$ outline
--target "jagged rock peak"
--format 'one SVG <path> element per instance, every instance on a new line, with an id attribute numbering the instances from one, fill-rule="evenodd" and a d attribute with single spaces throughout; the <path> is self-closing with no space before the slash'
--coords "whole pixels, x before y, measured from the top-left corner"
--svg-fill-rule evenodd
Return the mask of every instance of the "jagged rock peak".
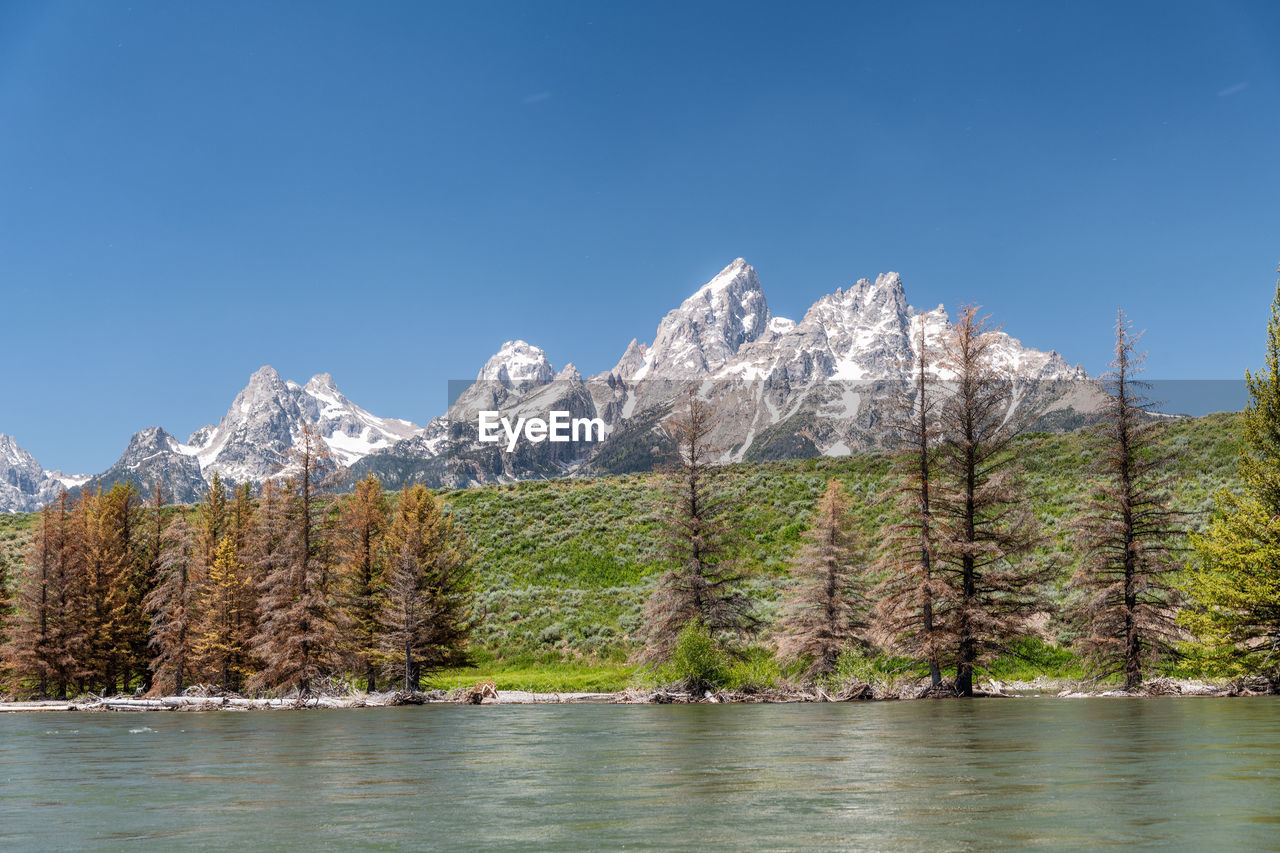
<path id="1" fill-rule="evenodd" d="M 582 375 L 576 366 L 571 361 L 555 375 L 555 381 L 579 382 L 582 381 Z"/>
<path id="2" fill-rule="evenodd" d="M 734 357 L 742 347 L 765 334 L 772 319 L 755 269 L 738 257 L 664 318 L 645 357 L 644 365 L 635 371 L 633 378 L 681 379 L 707 375 L 716 372 Z"/>
<path id="3" fill-rule="evenodd" d="M 540 348 L 521 340 L 512 340 L 505 343 L 486 363 L 477 376 L 477 381 L 495 381 L 512 390 L 520 391 L 546 384 L 554 379 L 555 373 L 544 351 Z"/>
<path id="4" fill-rule="evenodd" d="M 274 388 L 278 387 L 283 388 L 285 384 L 278 372 L 270 365 L 264 365 L 253 372 L 250 377 L 247 387 L 254 388 Z"/>
<path id="5" fill-rule="evenodd" d="M 150 450 L 171 450 L 176 452 L 180 445 L 174 437 L 161 427 L 149 427 L 135 433 L 131 438 L 126 454 Z"/>
<path id="6" fill-rule="evenodd" d="M 610 372 L 621 379 L 629 380 L 644 366 L 648 350 L 647 344 L 640 343 L 637 339 L 633 338 L 619 361 Z"/>
<path id="7" fill-rule="evenodd" d="M 19 446 L 15 438 L 7 434 L 0 433 L 0 464 L 21 465 L 25 466 L 29 465 L 39 469 L 38 464 L 32 455 Z"/>
<path id="8" fill-rule="evenodd" d="M 326 372 L 314 375 L 304 386 L 304 390 L 313 395 L 324 394 L 331 396 L 341 396 L 341 395 L 331 374 Z"/>

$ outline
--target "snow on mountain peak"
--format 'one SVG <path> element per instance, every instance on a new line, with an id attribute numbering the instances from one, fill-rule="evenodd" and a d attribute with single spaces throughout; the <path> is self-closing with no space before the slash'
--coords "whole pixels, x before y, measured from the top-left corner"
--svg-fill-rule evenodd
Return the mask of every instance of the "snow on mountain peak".
<path id="1" fill-rule="evenodd" d="M 635 371 L 634 378 L 684 379 L 712 374 L 724 367 L 738 352 L 741 347 L 765 334 L 772 319 L 755 269 L 740 258 L 727 266 L 663 319 L 646 354 L 643 366 Z"/>
<path id="2" fill-rule="evenodd" d="M 221 421 L 215 427 L 205 427 L 193 434 L 187 445 L 178 445 L 176 452 L 197 457 L 202 471 L 217 472 L 227 480 L 260 482 L 277 473 L 287 453 L 302 432 L 304 423 L 316 429 L 338 462 L 345 465 L 419 432 L 419 427 L 405 420 L 376 417 L 345 398 L 328 372 L 315 375 L 304 385 L 284 381 L 272 367 L 266 366 L 254 372 Z"/>
<path id="3" fill-rule="evenodd" d="M 477 382 L 499 382 L 507 389 L 519 392 L 553 381 L 555 374 L 545 352 L 540 348 L 521 340 L 513 340 L 505 343 L 486 363 L 477 376 Z"/>
<path id="4" fill-rule="evenodd" d="M 22 448 L 14 437 L 0 433 L 0 512 L 16 512 L 37 510 L 58 496 L 62 490 L 82 482 L 85 478 L 65 475 L 60 471 L 47 471 L 42 468 L 32 454 Z"/>
<path id="5" fill-rule="evenodd" d="M 313 376 L 303 387 L 306 391 L 314 396 L 322 395 L 331 396 L 340 396 L 337 387 L 331 374 L 324 372 Z"/>
<path id="6" fill-rule="evenodd" d="M 633 338 L 620 359 L 610 373 L 624 380 L 630 380 L 635 377 L 638 371 L 645 366 L 649 346 Z"/>

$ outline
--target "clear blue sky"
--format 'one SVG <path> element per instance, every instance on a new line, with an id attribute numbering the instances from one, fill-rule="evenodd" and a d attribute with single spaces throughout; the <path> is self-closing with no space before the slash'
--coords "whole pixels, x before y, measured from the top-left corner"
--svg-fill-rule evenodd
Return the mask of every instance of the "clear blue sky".
<path id="1" fill-rule="evenodd" d="M 1150 374 L 1158 378 L 1234 378 L 1259 361 L 1280 248 L 1280 3 L 751 4 L 747 3 L 200 3 L 10 0 L 0 4 L 0 432 L 11 433 L 47 467 L 96 472 L 110 465 L 136 429 L 160 424 L 179 436 L 220 417 L 251 371 L 266 362 L 298 381 L 327 370 L 350 398 L 376 413 L 424 422 L 444 409 L 448 379 L 470 377 L 505 339 L 522 337 L 590 373 L 612 365 L 632 336 L 648 341 L 662 315 L 737 255 L 756 265 L 775 314 L 797 318 L 815 298 L 861 277 L 898 269 L 916 306 L 979 301 L 1015 336 L 1101 371 L 1117 303 L 1149 330 Z"/>

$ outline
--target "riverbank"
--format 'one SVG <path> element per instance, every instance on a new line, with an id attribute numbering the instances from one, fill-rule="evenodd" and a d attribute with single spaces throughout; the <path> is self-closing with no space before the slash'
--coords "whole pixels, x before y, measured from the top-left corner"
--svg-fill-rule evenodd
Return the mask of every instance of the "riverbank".
<path id="1" fill-rule="evenodd" d="M 379 708 L 432 704 L 507 705 L 553 704 L 761 704 L 887 701 L 957 698 L 947 685 L 932 690 L 926 683 L 880 685 L 854 681 L 836 690 L 819 686 L 738 690 L 708 690 L 697 692 L 679 689 L 630 688 L 619 692 L 541 692 L 497 689 L 491 681 L 449 691 L 366 693 L 275 698 L 252 698 L 239 696 L 93 697 L 64 700 L 0 701 L 0 713 L 27 712 L 179 712 Z M 1277 686 L 1262 676 L 1215 682 L 1157 677 L 1132 692 L 1118 689 L 1085 690 L 1081 684 L 1042 679 L 1026 682 L 986 682 L 976 693 L 976 698 L 1146 698 L 1175 696 L 1213 698 L 1277 695 Z"/>

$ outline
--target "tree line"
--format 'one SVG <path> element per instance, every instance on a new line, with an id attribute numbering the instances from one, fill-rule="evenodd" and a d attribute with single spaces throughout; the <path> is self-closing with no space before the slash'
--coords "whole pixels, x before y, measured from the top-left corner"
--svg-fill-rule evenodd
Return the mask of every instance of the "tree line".
<path id="1" fill-rule="evenodd" d="M 1055 607 L 1073 623 L 1077 651 L 1098 676 L 1117 676 L 1132 690 L 1164 662 L 1188 655 L 1223 673 L 1263 673 L 1280 682 L 1280 285 L 1270 319 L 1265 367 L 1246 376 L 1251 401 L 1242 415 L 1240 489 L 1218 492 L 1215 511 L 1201 533 L 1170 503 L 1174 461 L 1161 448 L 1135 336 L 1122 312 L 1117 315 L 1112 371 L 1103 377 L 1104 407 L 1090 435 L 1089 491 L 1072 523 L 1077 563 L 1064 607 L 1046 594 L 1065 569 L 1051 560 L 1018 455 L 1013 383 L 993 358 L 994 329 L 976 306 L 963 309 L 935 353 L 920 330 L 918 362 L 889 429 L 897 444 L 878 508 L 884 523 L 869 538 L 852 521 L 850 496 L 832 479 L 793 563 L 782 614 L 770 630 L 780 657 L 800 662 L 811 679 L 831 674 L 846 651 L 873 650 L 914 660 L 937 693 L 973 695 L 976 670 L 1037 631 L 1038 620 Z M 465 535 L 438 498 L 422 486 L 405 487 L 392 499 L 372 475 L 335 499 L 333 462 L 319 436 L 306 428 L 282 473 L 255 491 L 247 483 L 228 490 L 216 475 L 201 504 L 169 507 L 161 484 L 145 504 L 132 484 L 60 498 L 42 511 L 25 566 L 12 585 L 0 579 L 0 637 L 10 689 L 21 696 L 138 690 L 177 693 L 197 683 L 232 691 L 309 692 L 336 675 L 371 690 L 392 686 L 414 691 L 433 670 L 465 663 L 474 614 L 474 561 Z M 639 657 L 654 664 L 670 660 L 687 637 L 733 652 L 736 640 L 757 635 L 763 625 L 739 558 L 748 541 L 720 484 L 719 449 L 709 446 L 715 414 L 692 394 L 664 425 L 679 447 L 679 464 L 663 478 L 665 568 L 646 604 Z"/>
<path id="2" fill-rule="evenodd" d="M 869 539 L 856 532 L 848 496 L 834 478 L 815 508 L 814 521 L 793 561 L 789 590 L 773 632 L 780 658 L 801 662 L 812 679 L 833 673 L 842 654 L 856 649 L 906 657 L 928 672 L 932 691 L 972 697 L 976 669 L 1037 632 L 1037 620 L 1064 603 L 1049 601 L 1047 586 L 1065 571 L 1048 556 L 1014 441 L 1022 425 L 1014 416 L 1016 386 L 993 359 L 994 328 L 970 305 L 953 322 L 938 353 L 930 351 L 921 328 L 913 380 L 901 400 L 891 432 L 898 443 L 879 510 L 887 522 Z M 1141 374 L 1144 357 L 1123 311 L 1117 314 L 1113 368 L 1102 380 L 1104 400 L 1099 423 L 1090 430 L 1089 494 L 1071 522 L 1078 567 L 1070 578 L 1064 616 L 1075 631 L 1074 647 L 1097 677 L 1118 676 L 1133 690 L 1161 664 L 1183 656 L 1200 657 L 1222 674 L 1261 673 L 1280 683 L 1280 285 L 1269 325 L 1265 370 L 1246 376 L 1251 400 L 1242 416 L 1241 490 L 1218 492 L 1213 516 L 1201 534 L 1170 501 L 1174 462 L 1157 442 L 1158 423 Z M 681 455 L 669 482 L 664 536 L 669 566 L 647 604 L 643 657 L 654 664 L 670 659 L 681 642 L 716 643 L 732 654 L 734 639 L 751 635 L 759 625 L 754 604 L 743 592 L 737 556 L 745 544 L 717 482 L 716 451 L 709 444 L 715 414 L 692 394 L 669 424 Z"/>
<path id="3" fill-rule="evenodd" d="M 229 492 L 216 473 L 202 502 L 192 507 L 170 507 L 162 484 L 145 505 L 132 483 L 70 497 L 66 492 L 41 512 L 25 570 L 18 579 L 3 652 L 11 689 L 19 695 L 63 697 L 90 692 L 106 695 L 133 690 L 178 693 L 197 683 L 229 691 L 311 692 L 332 675 L 355 676 L 371 692 L 384 683 L 414 691 L 430 671 L 465 661 L 465 639 L 472 625 L 472 561 L 467 541 L 437 498 L 421 486 L 405 487 L 393 503 L 372 475 L 339 499 L 329 497 L 334 467 L 322 439 L 308 428 L 297 442 L 281 478 L 267 481 L 256 494 L 247 482 Z"/>

